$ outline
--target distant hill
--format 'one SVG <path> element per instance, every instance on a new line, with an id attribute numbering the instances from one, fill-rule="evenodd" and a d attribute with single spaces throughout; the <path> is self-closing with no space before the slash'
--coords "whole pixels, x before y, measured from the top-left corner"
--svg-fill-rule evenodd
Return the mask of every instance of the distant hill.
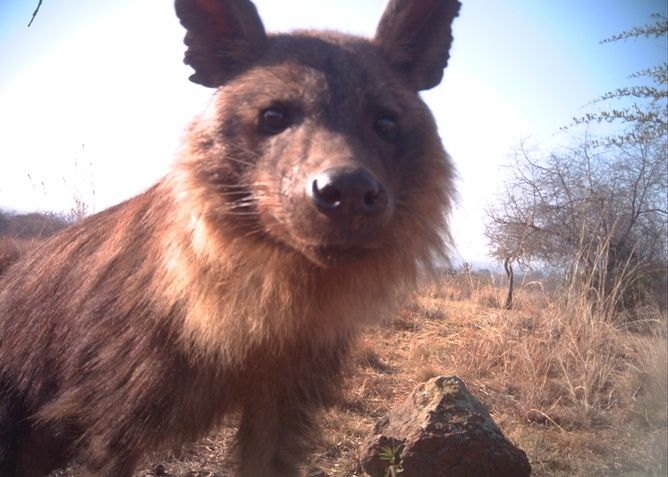
<path id="1" fill-rule="evenodd" d="M 69 225 L 68 221 L 61 216 L 51 213 L 44 213 L 34 212 L 23 214 L 19 214 L 7 211 L 0 211 L 0 236 L 10 236 L 23 239 L 47 237 L 55 233 Z"/>

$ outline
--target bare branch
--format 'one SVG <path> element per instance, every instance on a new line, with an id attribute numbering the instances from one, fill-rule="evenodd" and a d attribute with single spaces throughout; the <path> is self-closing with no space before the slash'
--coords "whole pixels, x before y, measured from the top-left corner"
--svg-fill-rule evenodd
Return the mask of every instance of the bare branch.
<path id="1" fill-rule="evenodd" d="M 38 0 L 38 4 L 32 15 L 31 19 L 28 25 L 26 26 L 30 27 L 32 24 L 40 9 L 42 4 L 42 0 Z"/>

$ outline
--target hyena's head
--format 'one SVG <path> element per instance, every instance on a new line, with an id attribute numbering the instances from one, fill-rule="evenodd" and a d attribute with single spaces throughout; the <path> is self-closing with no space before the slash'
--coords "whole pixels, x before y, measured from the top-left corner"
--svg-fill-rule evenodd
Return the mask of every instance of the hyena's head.
<path id="1" fill-rule="evenodd" d="M 181 164 L 189 175 L 189 190 L 204 207 L 199 213 L 216 229 L 252 240 L 260 240 L 299 255 L 322 267 L 340 266 L 374 256 L 387 258 L 398 253 L 423 261 L 442 249 L 446 215 L 452 192 L 452 168 L 440 142 L 433 117 L 417 93 L 440 83 L 452 40 L 451 24 L 459 9 L 458 0 L 391 0 L 379 24 L 374 38 L 370 40 L 331 32 L 298 32 L 290 34 L 267 34 L 252 2 L 245 0 L 176 0 L 177 15 L 187 30 L 185 60 L 195 71 L 190 80 L 218 90 L 209 109 L 192 126 Z"/>

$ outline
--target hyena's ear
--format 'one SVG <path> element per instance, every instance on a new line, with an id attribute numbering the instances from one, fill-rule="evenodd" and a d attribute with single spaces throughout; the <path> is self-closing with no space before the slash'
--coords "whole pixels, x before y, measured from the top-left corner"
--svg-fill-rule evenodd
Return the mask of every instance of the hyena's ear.
<path id="1" fill-rule="evenodd" d="M 181 23 L 187 30 L 184 42 L 187 46 L 184 62 L 192 67 L 195 71 L 190 80 L 208 87 L 218 87 L 235 75 L 260 55 L 267 41 L 265 30 L 253 2 L 246 0 L 175 0 L 176 13 Z"/>
<path id="2" fill-rule="evenodd" d="M 390 0 L 380 21 L 373 41 L 384 50 L 392 64 L 408 77 L 411 84 L 418 90 L 430 89 L 440 83 L 449 57 L 449 51 L 452 41 L 452 22 L 459 12 L 460 4 L 458 0 Z"/>

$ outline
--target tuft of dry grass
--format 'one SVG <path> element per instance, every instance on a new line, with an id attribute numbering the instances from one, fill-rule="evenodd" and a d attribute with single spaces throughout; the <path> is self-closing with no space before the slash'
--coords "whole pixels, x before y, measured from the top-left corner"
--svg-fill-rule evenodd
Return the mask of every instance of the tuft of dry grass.
<path id="1" fill-rule="evenodd" d="M 34 246 L 37 239 L 33 239 L 21 238 L 10 235 L 0 236 L 0 275 L 11 264 L 17 260 L 20 256 Z"/>

